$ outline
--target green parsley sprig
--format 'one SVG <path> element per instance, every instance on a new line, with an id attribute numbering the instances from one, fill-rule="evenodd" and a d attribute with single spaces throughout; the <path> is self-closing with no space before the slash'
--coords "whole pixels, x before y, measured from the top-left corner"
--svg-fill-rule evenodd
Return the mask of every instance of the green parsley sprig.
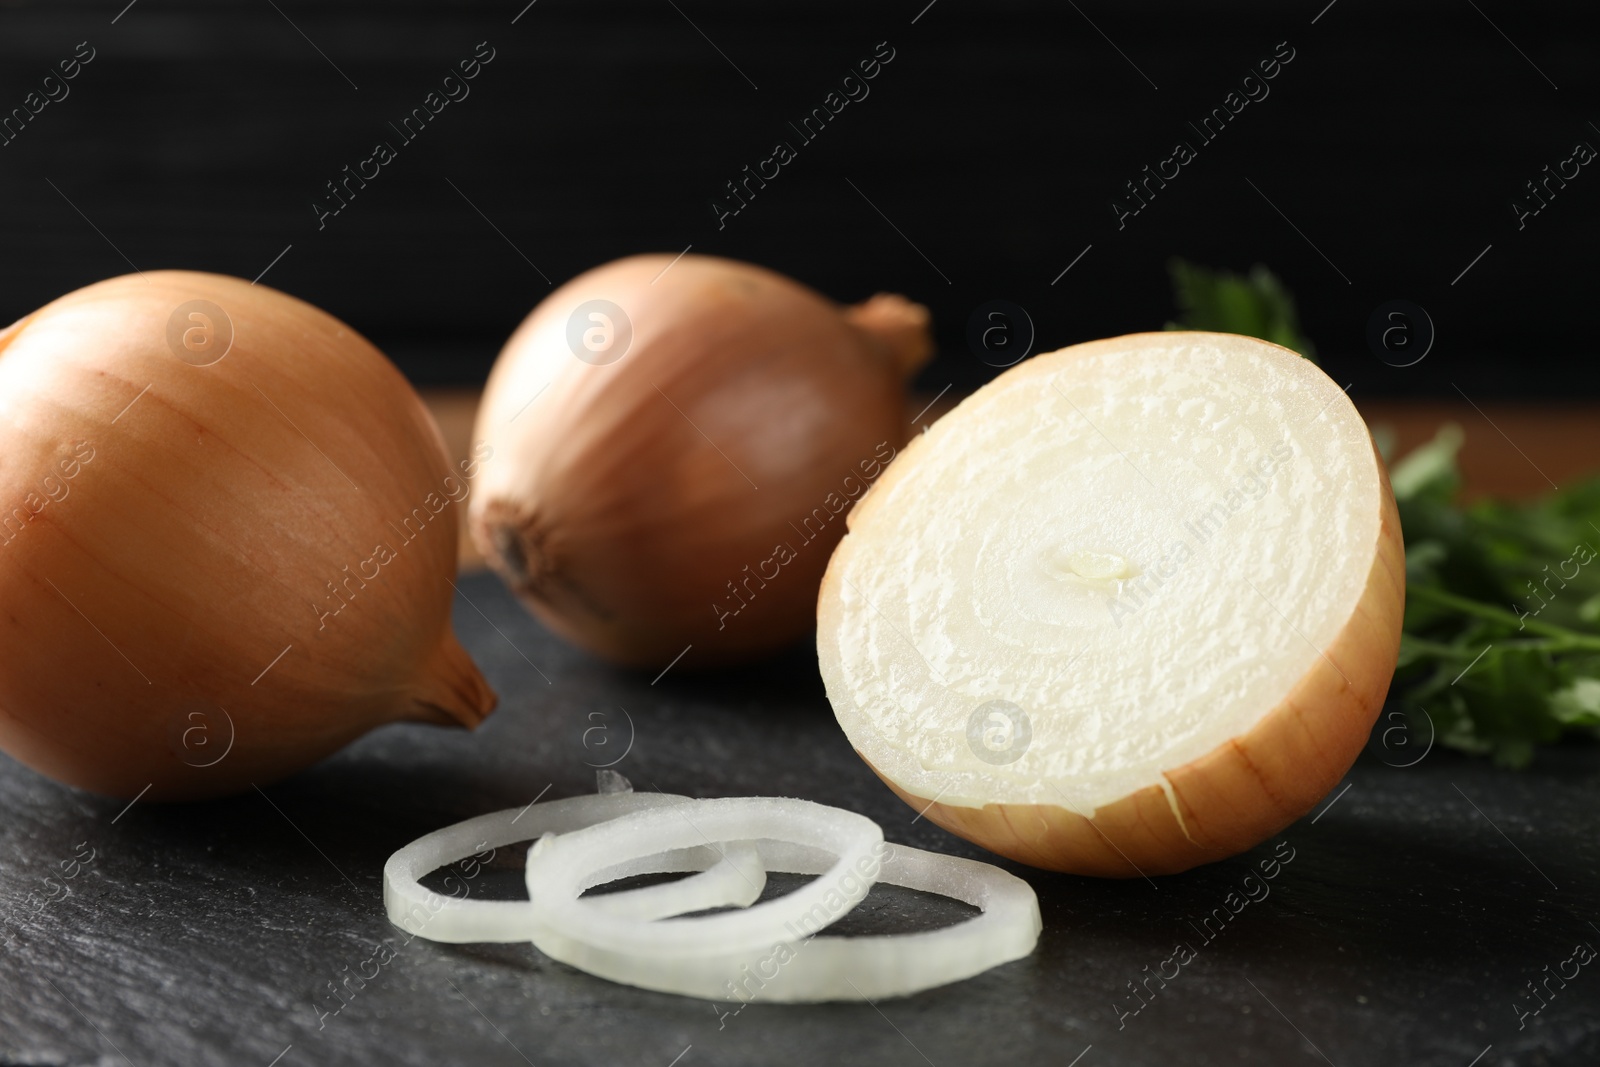
<path id="1" fill-rule="evenodd" d="M 1282 282 L 1264 266 L 1254 265 L 1246 276 L 1193 264 L 1176 257 L 1169 265 L 1175 297 L 1181 313 L 1179 323 L 1167 323 L 1167 328 L 1235 333 L 1259 338 L 1285 347 L 1315 361 L 1315 350 L 1310 341 L 1301 333 L 1294 299 Z"/>
<path id="2" fill-rule="evenodd" d="M 1443 745 L 1491 756 L 1503 766 L 1527 765 L 1537 746 L 1576 730 L 1594 733 L 1600 725 L 1600 480 L 1574 485 L 1528 504 L 1488 499 L 1465 506 L 1457 502 L 1461 483 L 1454 459 L 1464 436 L 1458 426 L 1448 425 L 1430 442 L 1395 463 L 1391 474 L 1406 546 L 1407 600 L 1394 698 L 1401 701 L 1414 723 L 1424 713 Z"/>

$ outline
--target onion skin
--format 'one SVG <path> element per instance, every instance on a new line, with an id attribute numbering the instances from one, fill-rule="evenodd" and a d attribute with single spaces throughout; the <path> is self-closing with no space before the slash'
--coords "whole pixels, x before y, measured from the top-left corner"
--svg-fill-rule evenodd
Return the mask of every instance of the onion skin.
<path id="1" fill-rule="evenodd" d="M 693 646 L 687 669 L 752 659 L 798 640 L 815 627 L 814 601 L 829 554 L 845 529 L 828 500 L 876 473 L 905 441 L 904 382 L 931 353 L 925 309 L 886 295 L 847 310 L 779 274 L 746 264 L 702 256 L 644 255 L 609 263 L 569 281 L 540 304 L 509 340 L 491 374 L 474 435 L 495 448 L 469 510 L 472 536 L 490 563 L 543 623 L 572 642 L 623 666 L 662 668 Z M 578 359 L 568 345 L 568 319 L 580 304 L 600 298 L 622 307 L 632 324 L 632 345 L 617 361 L 598 366 Z M 800 529 L 817 507 L 830 522 Z M 778 545 L 788 545 L 794 558 L 770 564 Z"/>
<path id="2" fill-rule="evenodd" d="M 945 830 L 1008 858 L 1043 869 L 1115 879 L 1177 873 L 1251 849 L 1309 812 L 1339 782 L 1360 753 L 1383 706 L 1397 661 L 1405 599 L 1404 549 L 1399 519 L 1386 469 L 1374 446 L 1373 453 L 1381 484 L 1381 517 L 1375 556 L 1355 612 L 1284 699 L 1249 730 L 1196 759 L 1164 773 L 1173 797 L 1154 784 L 1096 809 L 1091 819 L 1056 804 L 991 804 L 978 808 L 949 804 L 908 791 L 862 757 L 897 796 Z M 850 517 L 853 525 L 889 494 L 874 490 Z M 911 465 L 902 459 L 879 480 L 884 489 Z M 826 601 L 837 575 L 828 574 L 820 601 Z"/>
<path id="3" fill-rule="evenodd" d="M 414 391 L 377 349 L 332 316 L 274 290 L 214 274 L 165 271 L 111 279 L 57 299 L 0 335 L 0 519 L 31 498 L 37 505 L 47 474 L 66 492 L 0 538 L 0 747 L 35 770 L 72 785 L 120 798 L 189 799 L 241 791 L 305 768 L 381 723 L 403 720 L 474 726 L 494 707 L 494 696 L 449 629 L 457 532 L 451 511 L 402 538 L 392 528 L 453 475 L 437 429 Z M 213 302 L 232 320 L 233 346 L 220 361 L 200 367 L 177 357 L 167 338 L 173 310 L 196 298 Z M 89 442 L 94 455 L 67 481 L 53 468 L 74 442 Z M 368 567 L 380 542 L 395 554 L 371 581 L 347 578 Z M 353 596 L 344 603 L 327 586 L 337 581 Z"/>

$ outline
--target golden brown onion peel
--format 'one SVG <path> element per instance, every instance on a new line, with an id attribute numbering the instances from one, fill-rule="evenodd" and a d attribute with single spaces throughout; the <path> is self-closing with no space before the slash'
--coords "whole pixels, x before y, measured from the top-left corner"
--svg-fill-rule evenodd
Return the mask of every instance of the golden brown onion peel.
<path id="1" fill-rule="evenodd" d="M 433 420 L 399 372 L 369 342 L 324 312 L 271 289 L 216 275 L 163 270 L 101 282 L 54 301 L 0 334 L 0 748 L 60 781 L 119 797 L 186 798 L 233 792 L 304 768 L 381 723 L 404 720 L 473 726 L 494 707 L 494 696 L 449 629 L 458 523 L 478 460 L 452 469 Z"/>
<path id="2" fill-rule="evenodd" d="M 495 568 L 544 623 L 579 645 L 622 664 L 662 668 L 694 646 L 685 668 L 749 659 L 802 637 L 814 624 L 815 596 L 829 553 L 844 530 L 843 515 L 904 443 L 904 382 L 931 354 L 926 311 L 902 298 L 882 295 L 849 310 L 776 273 L 745 264 L 702 256 L 645 255 L 603 265 L 568 282 L 541 303 L 508 341 L 490 377 L 475 433 L 495 449 L 470 509 L 473 538 Z"/>
<path id="3" fill-rule="evenodd" d="M 978 391 L 906 449 L 850 517 L 850 531 L 833 556 L 820 596 L 818 649 L 828 695 L 853 746 L 897 794 L 944 828 L 1015 860 L 1060 871 L 1118 877 L 1176 872 L 1248 849 L 1304 814 L 1339 781 L 1361 750 L 1384 699 L 1396 661 L 1404 597 L 1404 560 L 1398 518 L 1384 467 L 1348 396 L 1313 364 L 1276 345 L 1231 335 L 1175 332 L 1129 336 L 1074 346 L 1021 364 Z"/>

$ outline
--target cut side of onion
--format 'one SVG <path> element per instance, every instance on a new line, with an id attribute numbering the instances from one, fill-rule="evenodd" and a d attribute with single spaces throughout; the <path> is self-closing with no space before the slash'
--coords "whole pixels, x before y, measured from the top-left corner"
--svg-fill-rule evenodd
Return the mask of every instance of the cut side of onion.
<path id="1" fill-rule="evenodd" d="M 538 934 L 555 931 L 601 949 L 632 956 L 704 954 L 710 946 L 721 952 L 747 952 L 770 948 L 790 928 L 817 914 L 839 917 L 867 894 L 886 848 L 879 825 L 858 814 L 806 801 L 782 798 L 724 798 L 694 801 L 634 812 L 592 827 L 544 837 L 529 850 L 526 877 L 530 898 L 536 905 L 525 912 Z M 722 842 L 771 838 L 828 852 L 834 859 L 819 877 L 794 892 L 741 910 L 664 922 L 650 922 L 609 913 L 579 895 L 603 869 L 670 850 Z"/>
<path id="2" fill-rule="evenodd" d="M 1021 862 L 1076 873 L 1124 877 L 1179 871 L 1250 848 L 1305 813 L 1340 780 L 1365 743 L 1395 667 L 1404 597 L 1404 558 L 1394 500 L 1366 426 L 1344 392 L 1312 363 L 1273 344 L 1232 335 L 1174 332 L 1101 340 L 1036 357 L 1002 374 L 913 441 L 849 515 L 849 533 L 832 558 L 819 601 L 818 657 L 833 710 L 858 753 L 907 802 L 950 831 Z"/>
<path id="3" fill-rule="evenodd" d="M 772 931 L 766 943 L 756 950 L 729 951 L 715 940 L 666 954 L 638 944 L 630 950 L 602 949 L 574 935 L 569 924 L 538 920 L 533 944 L 552 958 L 599 977 L 642 988 L 718 1001 L 782 1003 L 870 1000 L 907 995 L 967 978 L 1032 953 L 1042 926 L 1036 896 L 1026 882 L 990 865 L 893 844 L 870 872 L 878 882 L 950 897 L 980 908 L 983 914 L 943 929 L 909 934 L 851 937 L 813 936 L 844 913 L 819 902 L 800 921 Z M 759 843 L 760 859 L 767 870 L 824 876 L 836 865 L 836 857 L 822 850 L 769 839 Z M 550 897 L 540 895 L 540 916 L 549 916 Z M 602 828 L 606 837 L 620 829 L 613 823 Z M 530 868 L 538 861 L 530 852 Z"/>
<path id="4" fill-rule="evenodd" d="M 555 833 L 566 834 L 632 813 L 689 803 L 686 797 L 652 793 L 615 792 L 533 804 L 476 817 L 426 835 L 392 854 L 384 868 L 384 905 L 390 921 L 407 932 L 435 941 L 452 943 L 528 941 L 535 929 L 529 901 L 486 901 L 469 899 L 470 888 L 459 877 L 446 878 L 461 887 L 459 894 L 447 884 L 447 897 L 422 887 L 421 876 L 484 851 Z M 603 895 L 587 902 L 599 911 L 641 921 L 726 906 L 747 906 L 760 896 L 766 877 L 753 845 L 734 843 L 723 852 L 701 843 L 609 865 L 592 885 L 646 873 L 701 872 L 681 881 Z"/>

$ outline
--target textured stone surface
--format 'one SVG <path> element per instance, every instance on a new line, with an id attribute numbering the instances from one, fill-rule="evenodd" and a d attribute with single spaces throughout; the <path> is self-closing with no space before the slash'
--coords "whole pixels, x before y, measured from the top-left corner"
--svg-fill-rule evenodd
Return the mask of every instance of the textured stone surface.
<path id="1" fill-rule="evenodd" d="M 593 790 L 594 765 L 612 761 L 640 787 L 699 795 L 786 794 L 842 805 L 880 820 L 890 840 L 972 857 L 982 854 L 905 809 L 854 756 L 833 723 L 807 648 L 747 672 L 697 678 L 691 653 L 662 679 L 611 670 L 547 637 L 489 577 L 463 580 L 457 627 L 504 699 L 501 709 L 476 735 L 409 726 L 387 727 L 309 772 L 222 803 L 174 807 L 121 803 L 75 793 L 0 757 L 0 1064 L 282 1064 L 569 1064 L 636 1065 L 1073 1063 L 1096 1064 L 1471 1064 L 1491 1064 L 1600 1063 L 1600 960 L 1585 968 L 1519 1031 L 1517 1011 L 1536 1007 L 1524 984 L 1560 967 L 1580 940 L 1599 947 L 1600 755 L 1591 745 L 1550 752 L 1520 775 L 1437 750 L 1407 769 L 1365 754 L 1332 807 L 1281 834 L 1295 859 L 1207 945 L 1189 925 L 1223 903 L 1273 846 L 1178 877 L 1110 882 L 1015 869 L 1038 889 L 1046 926 L 1037 955 L 960 984 L 899 1001 L 802 1007 L 720 1005 L 618 987 L 542 959 L 530 946 L 407 944 L 381 913 L 382 861 L 414 836 L 472 814 Z M 878 891 L 840 930 L 914 929 L 958 918 L 961 908 L 914 894 Z M 1125 984 L 1159 968 L 1181 939 L 1198 953 L 1136 1016 Z M 328 984 L 362 970 L 383 946 L 395 954 L 337 1015 Z M 516 856 L 504 853 L 480 880 L 484 892 L 514 893 Z"/>

